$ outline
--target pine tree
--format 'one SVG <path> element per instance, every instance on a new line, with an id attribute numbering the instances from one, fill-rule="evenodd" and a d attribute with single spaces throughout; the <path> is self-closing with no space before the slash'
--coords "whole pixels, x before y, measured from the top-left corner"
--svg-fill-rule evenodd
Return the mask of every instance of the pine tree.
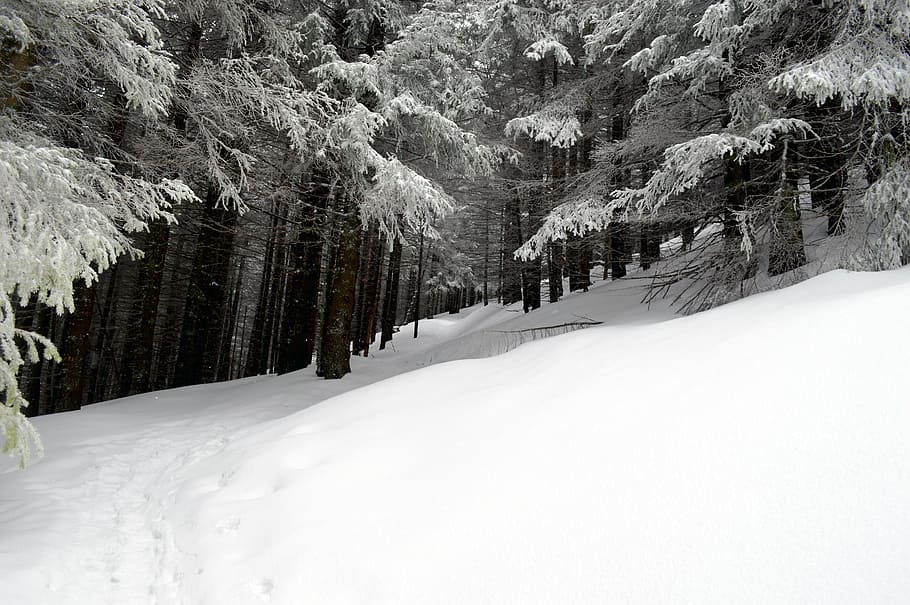
<path id="1" fill-rule="evenodd" d="M 108 102 L 113 95 L 97 95 L 99 85 L 122 94 L 126 108 L 152 121 L 167 111 L 176 72 L 162 48 L 153 19 L 163 11 L 156 2 L 75 4 L 62 13 L 55 2 L 14 2 L 5 6 L 0 23 L 3 55 L 0 94 L 7 111 L 0 121 L 0 175 L 4 236 L 0 238 L 0 352 L 0 390 L 5 396 L 0 411 L 0 426 L 5 438 L 4 449 L 18 455 L 24 465 L 35 433 L 20 412 L 25 402 L 17 384 L 17 373 L 26 359 L 37 362 L 41 346 L 46 359 L 57 359 L 56 349 L 48 339 L 15 326 L 15 303 L 25 305 L 32 299 L 61 313 L 76 308 L 74 281 L 81 280 L 87 289 L 120 255 L 136 252 L 125 233 L 144 229 L 150 220 L 173 218 L 168 211 L 171 203 L 196 199 L 180 181 L 149 179 L 119 171 L 114 162 L 123 160 L 105 133 L 117 106 Z M 82 384 L 82 368 L 73 367 L 68 380 L 71 390 Z M 82 316 L 70 327 L 85 325 Z"/>

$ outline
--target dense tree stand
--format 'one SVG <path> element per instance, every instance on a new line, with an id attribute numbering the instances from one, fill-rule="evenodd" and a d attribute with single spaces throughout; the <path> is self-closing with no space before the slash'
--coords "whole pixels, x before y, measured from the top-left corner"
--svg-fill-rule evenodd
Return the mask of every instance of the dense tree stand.
<path id="1" fill-rule="evenodd" d="M 220 206 L 216 187 L 210 186 L 206 198 L 203 223 L 201 227 L 188 287 L 180 346 L 174 380 L 175 386 L 181 386 L 215 381 L 217 377 L 219 348 L 221 344 L 221 333 L 224 320 L 229 308 L 228 284 L 230 277 L 232 247 L 237 216 L 236 212 Z"/>

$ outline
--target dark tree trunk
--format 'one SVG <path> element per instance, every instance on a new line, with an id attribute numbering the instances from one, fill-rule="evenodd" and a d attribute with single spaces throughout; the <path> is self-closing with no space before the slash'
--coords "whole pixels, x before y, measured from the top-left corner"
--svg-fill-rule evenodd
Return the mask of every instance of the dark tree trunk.
<path id="1" fill-rule="evenodd" d="M 92 358 L 92 369 L 88 386 L 88 399 L 92 402 L 104 400 L 110 381 L 110 372 L 113 362 L 113 346 L 115 326 L 113 321 L 115 305 L 120 298 L 117 291 L 120 280 L 121 265 L 117 264 L 102 275 L 97 286 L 99 293 L 104 293 L 98 318 L 98 324 L 93 345 Z"/>
<path id="2" fill-rule="evenodd" d="M 317 321 L 315 351 L 316 349 L 316 374 L 320 377 L 324 376 L 324 365 L 323 344 L 326 338 L 328 303 L 331 295 L 335 273 L 335 268 L 339 254 L 340 236 L 344 228 L 345 217 L 338 214 L 338 195 L 333 195 L 329 200 L 329 225 L 327 238 L 323 250 L 323 264 L 321 265 L 320 294 L 317 304 Z"/>
<path id="3" fill-rule="evenodd" d="M 280 202 L 279 206 L 278 227 L 275 236 L 274 258 L 268 297 L 266 319 L 264 329 L 265 333 L 262 340 L 262 359 L 265 365 L 265 373 L 273 371 L 277 360 L 278 347 L 286 290 L 289 248 L 287 240 L 287 214 L 289 210 L 286 204 Z"/>
<path id="4" fill-rule="evenodd" d="M 464 294 L 464 290 L 461 288 L 452 288 L 449 293 L 449 297 L 447 301 L 447 305 L 449 314 L 458 314 L 463 306 Z"/>
<path id="5" fill-rule="evenodd" d="M 133 353 L 132 369 L 128 390 L 130 394 L 143 393 L 150 390 L 151 369 L 154 362 L 155 352 L 155 333 L 157 316 L 169 236 L 168 224 L 160 220 L 150 225 L 140 269 L 137 323 L 134 328 L 134 332 L 137 336 Z"/>
<path id="6" fill-rule="evenodd" d="M 375 339 L 376 318 L 380 300 L 382 273 L 382 262 L 384 255 L 384 248 L 382 236 L 377 229 L 374 237 L 370 264 L 368 268 L 369 273 L 365 284 L 366 288 L 364 299 L 361 339 L 363 344 L 363 356 L 368 358 L 370 346 Z"/>
<path id="7" fill-rule="evenodd" d="M 522 243 L 522 235 L 520 221 L 520 205 L 517 197 L 512 196 L 505 204 L 504 219 L 504 231 L 502 257 L 502 304 L 508 305 L 523 299 L 522 290 L 524 283 L 523 270 L 522 264 L 514 258 L 513 253 Z"/>
<path id="8" fill-rule="evenodd" d="M 548 299 L 550 303 L 554 303 L 558 301 L 563 294 L 562 287 L 563 263 L 562 257 L 564 247 L 558 242 L 550 242 L 547 247 L 547 259 L 549 292 Z M 567 246 L 565 249 L 571 263 L 571 258 Z M 571 265 L 570 263 L 570 275 L 571 277 Z"/>
<path id="9" fill-rule="evenodd" d="M 326 307 L 321 354 L 321 363 L 322 375 L 328 379 L 339 379 L 351 371 L 350 365 L 351 343 L 350 337 L 359 260 L 359 252 L 361 237 L 361 225 L 354 201 L 346 198 L 340 209 L 342 213 L 338 247 L 331 285 L 326 297 Z"/>
<path id="10" fill-rule="evenodd" d="M 747 279 L 754 275 L 758 264 L 754 260 L 750 262 L 745 259 L 740 249 L 742 235 L 737 217 L 738 213 L 746 210 L 748 201 L 746 185 L 751 179 L 751 167 L 748 161 L 738 162 L 729 159 L 725 164 L 724 185 L 726 200 L 724 209 L 723 230 L 724 246 L 726 250 L 726 255 L 732 259 L 740 259 L 735 261 L 734 267 L 738 267 L 741 272 L 739 279 Z"/>
<path id="11" fill-rule="evenodd" d="M 569 276 L 569 288 L 570 292 L 577 291 L 587 291 L 590 284 L 591 249 L 589 243 L 585 238 L 572 236 L 567 242 L 566 247 L 566 252 Z"/>
<path id="12" fill-rule="evenodd" d="M 380 350 L 384 349 L 387 342 L 392 341 L 394 328 L 397 317 L 402 245 L 400 240 L 396 237 L 390 253 L 382 315 L 382 331 L 380 341 Z"/>
<path id="13" fill-rule="evenodd" d="M 627 273 L 626 265 L 629 260 L 628 245 L 629 229 L 627 225 L 620 223 L 615 223 L 608 227 L 607 249 L 610 266 L 611 279 L 615 280 L 625 277 Z"/>
<path id="14" fill-rule="evenodd" d="M 724 178 L 724 187 L 726 194 L 726 203 L 724 211 L 723 236 L 729 242 L 740 239 L 741 235 L 736 214 L 746 209 L 746 194 L 745 183 L 750 179 L 749 166 L 745 161 L 739 162 L 727 160 Z"/>
<path id="15" fill-rule="evenodd" d="M 651 223 L 643 223 L 641 226 L 639 255 L 640 253 L 640 265 L 643 271 L 650 269 L 651 265 L 660 259 L 660 236 L 659 225 Z"/>
<path id="16" fill-rule="evenodd" d="M 485 210 L 484 215 L 484 238 L 483 277 L 482 296 L 483 306 L 489 305 L 489 274 L 490 252 L 490 212 Z"/>
<path id="17" fill-rule="evenodd" d="M 282 334 L 279 344 L 277 372 L 284 373 L 305 368 L 311 363 L 314 352 L 320 270 L 321 243 L 310 235 L 301 233 L 293 246 L 291 273 L 288 280 L 286 305 L 287 309 L 287 316 L 283 324 Z"/>
<path id="18" fill-rule="evenodd" d="M 690 222 L 683 225 L 681 229 L 682 249 L 684 251 L 690 250 L 694 241 L 695 233 L 695 229 L 694 225 Z"/>
<path id="19" fill-rule="evenodd" d="M 591 238 L 571 236 L 566 243 L 566 255 L 569 273 L 569 282 L 570 292 L 579 290 L 587 291 L 591 284 L 590 277 L 590 272 L 593 261 L 593 252 Z M 592 145 L 591 138 L 583 138 L 570 152 L 569 172 L 574 175 L 587 172 L 591 167 L 590 156 Z M 583 122 L 590 119 L 590 112 L 585 111 L 582 115 Z M 606 278 L 607 267 L 605 263 L 604 270 Z"/>
<path id="20" fill-rule="evenodd" d="M 114 314 L 110 319 L 115 337 L 112 343 L 114 355 L 111 359 L 113 363 L 111 378 L 106 398 L 118 398 L 130 395 L 130 387 L 133 373 L 135 369 L 135 358 L 130 354 L 137 346 L 137 342 L 141 336 L 136 330 L 140 320 L 142 308 L 142 302 L 136 293 L 142 289 L 141 278 L 142 262 L 129 260 L 120 262 L 121 274 L 118 283 L 116 307 Z"/>
<path id="21" fill-rule="evenodd" d="M 424 233 L 421 232 L 419 241 L 417 270 L 415 278 L 414 311 L 414 324 L 413 337 L 418 338 L 418 328 L 420 316 L 421 294 L 423 277 L 424 263 Z"/>
<path id="22" fill-rule="evenodd" d="M 610 225 L 607 230 L 607 256 L 610 261 L 610 272 L 612 280 L 621 279 L 627 275 L 627 263 L 631 262 L 631 252 L 632 246 L 630 230 L 628 224 L 617 222 Z M 625 139 L 627 112 L 623 112 L 612 115 L 610 132 L 612 141 L 616 142 Z M 621 164 L 617 162 L 616 169 L 616 175 L 613 179 L 613 184 L 618 187 L 628 183 L 630 178 L 628 172 Z M 622 87 L 618 87 L 615 91 L 614 106 L 621 109 L 624 103 Z M 590 161 L 589 155 L 586 161 Z"/>
<path id="23" fill-rule="evenodd" d="M 228 292 L 234 232 L 237 216 L 235 212 L 219 206 L 217 188 L 211 184 L 205 203 L 204 215 L 200 227 L 200 233 L 189 283 L 174 381 L 176 386 L 182 386 L 214 381 L 217 369 L 218 339 L 225 315 L 228 311 L 230 298 Z"/>
<path id="24" fill-rule="evenodd" d="M 504 292 L 505 287 L 505 253 L 506 245 L 507 221 L 506 204 L 502 204 L 500 208 L 499 233 L 499 249 L 497 267 L 497 301 L 502 304 L 506 304 Z M 520 285 L 518 289 L 520 295 Z"/>
<path id="25" fill-rule="evenodd" d="M 252 322 L 252 328 L 245 370 L 246 376 L 266 374 L 268 370 L 269 342 L 269 317 L 272 311 L 272 302 L 274 298 L 274 274 L 277 270 L 276 264 L 280 215 L 279 201 L 272 204 L 269 230 L 265 248 L 262 277 L 260 283 L 256 306 Z"/>
<path id="26" fill-rule="evenodd" d="M 541 306 L 542 259 L 538 256 L 536 258 L 526 262 L 523 272 L 522 270 L 524 303 L 523 307 L 526 313 Z M 557 291 L 561 290 L 561 278 L 558 282 Z"/>
<path id="27" fill-rule="evenodd" d="M 239 318 L 239 309 L 242 291 L 245 259 L 241 259 L 232 281 L 232 296 L 228 312 L 225 317 L 223 325 L 219 355 L 218 359 L 216 380 L 230 380 L 232 377 L 233 355 L 236 349 L 234 345 L 235 335 L 237 331 L 237 322 Z"/>
<path id="28" fill-rule="evenodd" d="M 43 367 L 50 362 L 42 359 L 35 363 L 27 361 L 25 366 L 21 369 L 18 378 L 19 387 L 22 394 L 29 404 L 24 410 L 25 415 L 30 417 L 39 415 L 39 403 L 41 395 L 41 377 Z M 42 334 L 47 335 L 51 323 L 52 311 L 44 305 L 35 301 L 30 303 L 16 315 L 16 323 L 18 328 Z"/>
<path id="29" fill-rule="evenodd" d="M 532 259 L 523 262 L 521 271 L 522 283 L 523 309 L 525 313 L 541 307 L 542 257 L 539 255 Z M 520 228 L 520 213 L 515 219 L 519 226 L 519 239 L 515 248 L 521 247 L 527 239 L 540 228 L 545 214 L 544 201 L 545 194 L 538 196 L 524 196 L 528 215 L 526 230 Z M 560 190 L 565 176 L 565 151 L 555 148 L 551 155 L 544 144 L 535 144 L 535 154 L 539 159 L 539 165 L 542 173 L 545 168 L 548 159 L 552 159 L 551 170 L 556 184 L 549 193 L 550 198 Z M 561 277 L 562 270 L 561 263 L 561 252 L 557 256 L 557 264 L 560 277 L 557 281 L 556 294 L 561 295 L 562 284 Z"/>
<path id="30" fill-rule="evenodd" d="M 298 370 L 309 366 L 315 351 L 322 249 L 323 245 L 320 227 L 324 210 L 327 206 L 330 186 L 326 175 L 315 173 L 306 199 L 315 210 L 315 215 L 300 228 L 291 251 L 291 264 L 285 304 L 287 311 L 279 343 L 277 371 L 283 373 Z"/>
<path id="31" fill-rule="evenodd" d="M 354 304 L 351 325 L 352 354 L 359 356 L 364 348 L 361 338 L 362 332 L 361 327 L 363 318 L 364 300 L 366 292 L 365 284 L 371 259 L 373 231 L 371 226 L 362 231 L 361 237 L 360 248 L 358 255 L 359 259 L 354 297 Z"/>
<path id="32" fill-rule="evenodd" d="M 790 190 L 780 201 L 779 211 L 774 228 L 776 232 L 770 243 L 768 273 L 773 276 L 782 274 L 795 269 L 805 264 L 806 260 L 799 210 L 794 203 L 795 197 L 795 190 Z M 790 194 L 794 195 L 789 200 L 786 196 Z"/>
<path id="33" fill-rule="evenodd" d="M 408 279 L 404 303 L 405 307 L 404 314 L 404 323 L 409 323 L 407 322 L 414 320 L 415 300 L 414 294 L 416 290 L 417 272 L 415 266 L 410 266 L 408 272 Z"/>
<path id="34" fill-rule="evenodd" d="M 367 356 L 373 337 L 373 330 L 378 302 L 378 294 L 382 268 L 383 248 L 382 236 L 377 225 L 371 225 L 362 241 L 360 268 L 358 274 L 357 300 L 352 331 L 354 355 Z"/>
<path id="35" fill-rule="evenodd" d="M 85 368 L 91 341 L 90 332 L 95 301 L 96 287 L 86 287 L 83 282 L 76 282 L 74 290 L 75 309 L 73 313 L 67 317 L 64 344 L 61 355 L 62 359 L 63 377 L 62 390 L 53 411 L 57 412 L 79 410 L 84 400 L 86 372 Z"/>
<path id="36" fill-rule="evenodd" d="M 782 173 L 780 179 L 780 186 L 778 192 L 778 210 L 772 218 L 774 222 L 771 230 L 772 236 L 769 252 L 769 266 L 768 271 L 770 275 L 778 275 L 795 269 L 805 264 L 806 260 L 800 215 L 798 196 L 798 181 L 795 174 L 788 164 L 788 145 L 785 141 L 783 149 Z"/>
<path id="37" fill-rule="evenodd" d="M 41 364 L 39 393 L 38 398 L 38 416 L 65 410 L 59 403 L 64 386 L 61 379 L 61 364 L 45 362 Z M 65 317 L 57 316 L 52 310 L 48 309 L 47 320 L 48 329 L 44 332 L 52 342 L 57 343 L 60 350 L 60 342 L 65 348 Z M 62 352 L 64 364 L 66 360 L 66 353 Z"/>

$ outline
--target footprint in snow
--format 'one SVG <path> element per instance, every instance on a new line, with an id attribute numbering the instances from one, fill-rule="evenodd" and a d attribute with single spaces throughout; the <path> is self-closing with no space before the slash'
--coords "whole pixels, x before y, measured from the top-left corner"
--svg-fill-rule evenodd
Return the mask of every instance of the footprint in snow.
<path id="1" fill-rule="evenodd" d="M 234 534 L 239 530 L 240 524 L 240 518 L 232 516 L 220 521 L 216 527 L 216 528 L 222 535 Z"/>
<path id="2" fill-rule="evenodd" d="M 225 488 L 231 481 L 237 470 L 229 470 L 222 473 L 219 478 L 218 483 L 218 488 L 221 489 Z"/>
<path id="3" fill-rule="evenodd" d="M 251 582 L 247 585 L 253 594 L 258 596 L 265 602 L 271 602 L 271 594 L 274 587 L 273 581 L 268 578 L 264 578 L 258 581 Z"/>

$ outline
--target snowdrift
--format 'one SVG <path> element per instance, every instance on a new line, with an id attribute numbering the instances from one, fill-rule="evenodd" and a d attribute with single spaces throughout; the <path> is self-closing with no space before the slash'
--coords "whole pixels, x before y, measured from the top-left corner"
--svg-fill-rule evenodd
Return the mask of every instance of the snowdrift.
<path id="1" fill-rule="evenodd" d="M 910 591 L 910 383 L 902 351 L 910 333 L 910 270 L 875 274 L 833 272 L 784 290 L 755 296 L 706 313 L 673 319 L 665 307 L 645 314 L 626 281 L 609 283 L 527 315 L 490 307 L 421 323 L 422 339 L 396 338 L 395 347 L 357 364 L 354 375 L 335 382 L 318 381 L 307 372 L 155 393 L 37 420 L 49 455 L 24 473 L 0 473 L 0 599 L 13 604 L 420 604 L 686 603 L 709 604 L 905 604 Z M 444 363 L 401 374 L 434 358 L 482 357 L 483 341 L 472 335 L 552 324 L 579 316 L 604 321 L 605 325 L 527 344 L 501 356 Z"/>
<path id="2" fill-rule="evenodd" d="M 356 390 L 251 432 L 185 478 L 168 513 L 174 524 L 187 602 L 220 604 L 265 601 L 277 603 L 655 603 L 905 603 L 910 590 L 910 378 L 904 370 L 903 345 L 910 331 L 910 271 L 884 274 L 832 273 L 783 291 L 758 296 L 708 313 L 653 325 L 595 328 L 532 344 L 496 358 L 439 365 Z"/>

